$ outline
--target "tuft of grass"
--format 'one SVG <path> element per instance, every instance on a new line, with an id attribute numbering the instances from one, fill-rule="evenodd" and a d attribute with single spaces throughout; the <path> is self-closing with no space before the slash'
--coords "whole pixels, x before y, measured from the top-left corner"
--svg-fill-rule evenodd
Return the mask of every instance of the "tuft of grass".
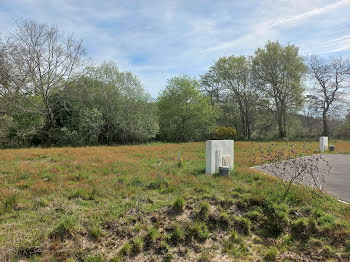
<path id="1" fill-rule="evenodd" d="M 172 206 L 173 210 L 177 212 L 182 212 L 184 208 L 185 202 L 184 198 L 182 196 L 178 196 L 174 202 Z"/>
<path id="2" fill-rule="evenodd" d="M 130 243 L 126 243 L 122 248 L 120 251 L 120 255 L 123 256 L 129 256 L 131 253 L 132 249 L 132 245 Z"/>
<path id="3" fill-rule="evenodd" d="M 3 210 L 5 211 L 9 211 L 14 209 L 18 204 L 18 200 L 19 198 L 17 194 L 15 193 L 13 194 L 12 194 L 6 197 L 3 202 Z"/>
<path id="4" fill-rule="evenodd" d="M 134 230 L 136 233 L 140 232 L 142 228 L 141 225 L 137 224 L 134 226 Z"/>
<path id="5" fill-rule="evenodd" d="M 310 238 L 308 241 L 307 246 L 310 248 L 318 248 L 322 247 L 323 244 L 321 240 L 317 238 Z"/>
<path id="6" fill-rule="evenodd" d="M 124 262 L 124 260 L 122 256 L 120 255 L 118 255 L 114 257 L 108 262 Z"/>
<path id="7" fill-rule="evenodd" d="M 209 236 L 209 231 L 205 223 L 203 222 L 195 222 L 192 227 L 191 232 L 191 233 L 194 237 L 196 239 L 199 241 L 205 241 Z"/>
<path id="8" fill-rule="evenodd" d="M 136 254 L 142 251 L 144 245 L 144 241 L 142 237 L 137 237 L 139 238 L 135 238 L 132 242 L 132 251 Z"/>
<path id="9" fill-rule="evenodd" d="M 178 160 L 177 164 L 178 168 L 180 168 L 184 166 L 184 164 L 183 159 L 179 159 L 181 160 Z"/>
<path id="10" fill-rule="evenodd" d="M 250 235 L 251 231 L 251 221 L 249 219 L 242 217 L 236 217 L 234 220 L 234 226 L 236 230 L 242 234 L 247 236 Z"/>
<path id="11" fill-rule="evenodd" d="M 230 236 L 223 244 L 223 249 L 226 253 L 238 258 L 241 257 L 247 256 L 249 253 L 249 252 L 243 241 L 235 230 L 233 230 L 230 235 Z"/>
<path id="12" fill-rule="evenodd" d="M 272 247 L 270 247 L 264 254 L 264 259 L 268 261 L 275 261 L 277 257 L 278 253 L 278 249 L 274 246 Z"/>
<path id="13" fill-rule="evenodd" d="M 322 248 L 321 252 L 322 256 L 327 257 L 325 258 L 329 258 L 333 257 L 335 252 L 334 251 L 332 247 L 328 245 L 324 245 Z"/>
<path id="14" fill-rule="evenodd" d="M 167 253 L 164 258 L 165 261 L 172 261 L 174 257 L 173 256 L 171 253 Z"/>
<path id="15" fill-rule="evenodd" d="M 184 240 L 185 239 L 185 235 L 184 232 L 178 224 L 176 224 L 174 228 L 173 233 L 171 235 L 170 240 L 172 244 L 176 244 Z"/>
<path id="16" fill-rule="evenodd" d="M 225 212 L 221 212 L 219 218 L 219 224 L 223 227 L 225 228 L 228 227 L 229 223 L 230 223 L 230 219 L 228 214 Z"/>
<path id="17" fill-rule="evenodd" d="M 92 224 L 94 225 L 90 226 L 89 230 L 89 234 L 94 240 L 98 240 L 101 237 L 102 233 L 100 226 L 97 224 Z"/>
<path id="18" fill-rule="evenodd" d="M 262 214 L 261 213 L 258 209 L 254 209 L 254 210 L 249 211 L 246 215 L 247 218 L 252 221 L 257 221 L 261 218 Z"/>
<path id="19" fill-rule="evenodd" d="M 64 216 L 64 217 L 60 219 L 60 220 L 52 232 L 51 235 L 53 238 L 58 237 L 62 238 L 62 239 L 67 236 L 70 236 L 74 230 L 77 224 L 76 219 L 71 216 Z"/>
<path id="20" fill-rule="evenodd" d="M 163 254 L 168 252 L 169 248 L 169 247 L 166 241 L 162 240 L 163 241 L 160 241 L 158 249 L 162 254 L 163 252 Z"/>
<path id="21" fill-rule="evenodd" d="M 274 237 L 276 238 L 281 235 L 284 230 L 285 230 L 289 222 L 288 213 L 288 207 L 284 204 L 276 204 L 270 201 L 265 201 L 265 204 L 263 208 L 264 216 L 265 214 L 266 218 L 263 225 L 264 229 L 264 234 L 267 236 Z"/>
<path id="22" fill-rule="evenodd" d="M 322 231 L 326 231 L 333 230 L 335 228 L 336 224 L 336 218 L 332 215 L 328 213 L 324 213 L 318 218 L 317 219 L 317 223 L 320 227 Z"/>
<path id="23" fill-rule="evenodd" d="M 208 217 L 210 209 L 210 204 L 207 202 L 202 202 L 197 217 L 199 220 L 204 221 L 208 219 Z"/>
<path id="24" fill-rule="evenodd" d="M 153 246 L 156 242 L 157 240 L 161 238 L 161 235 L 157 229 L 158 228 L 152 227 L 150 228 L 149 228 L 147 233 L 145 237 L 145 241 L 148 246 Z"/>
<path id="25" fill-rule="evenodd" d="M 304 238 L 308 237 L 308 222 L 307 218 L 300 218 L 298 219 L 292 223 L 291 228 L 291 233 L 294 238 Z"/>

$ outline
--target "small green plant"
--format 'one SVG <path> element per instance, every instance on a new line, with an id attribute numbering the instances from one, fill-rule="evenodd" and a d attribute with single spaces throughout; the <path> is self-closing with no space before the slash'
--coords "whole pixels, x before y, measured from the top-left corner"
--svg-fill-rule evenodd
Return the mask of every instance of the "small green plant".
<path id="1" fill-rule="evenodd" d="M 202 252 L 199 258 L 198 257 L 198 262 L 210 262 L 211 260 L 209 256 L 211 256 L 206 252 L 203 253 Z"/>
<path id="2" fill-rule="evenodd" d="M 246 215 L 249 220 L 254 221 L 258 221 L 259 219 L 262 215 L 260 211 L 256 209 L 249 211 Z"/>
<path id="3" fill-rule="evenodd" d="M 219 217 L 219 222 L 222 227 L 227 227 L 229 224 L 229 215 L 225 212 L 221 212 L 221 213 Z"/>
<path id="4" fill-rule="evenodd" d="M 147 243 L 147 244 L 152 246 L 157 240 L 161 238 L 161 236 L 159 232 L 156 227 L 150 227 L 148 231 L 146 237 L 145 235 L 145 240 Z"/>
<path id="5" fill-rule="evenodd" d="M 134 231 L 136 232 L 140 232 L 142 228 L 141 225 L 137 224 L 134 226 Z"/>
<path id="6" fill-rule="evenodd" d="M 323 246 L 323 247 L 321 251 L 321 253 L 324 257 L 329 258 L 333 256 L 334 255 L 334 251 L 331 246 L 327 245 Z"/>
<path id="7" fill-rule="evenodd" d="M 131 244 L 130 243 L 126 243 L 122 248 L 120 251 L 120 254 L 123 256 L 129 256 L 131 254 L 132 248 Z"/>
<path id="8" fill-rule="evenodd" d="M 288 216 L 288 208 L 286 205 L 282 204 L 278 205 L 273 203 L 269 201 L 265 201 L 265 205 L 263 209 L 264 214 L 266 217 L 263 227 L 265 232 L 264 233 L 266 236 L 277 237 L 283 232 L 288 224 L 289 221 Z"/>
<path id="9" fill-rule="evenodd" d="M 114 257 L 108 262 L 124 262 L 124 260 L 122 256 L 120 255 L 118 255 Z"/>
<path id="10" fill-rule="evenodd" d="M 173 255 L 171 253 L 167 253 L 164 258 L 166 262 L 167 261 L 172 261 L 173 259 Z"/>
<path id="11" fill-rule="evenodd" d="M 317 223 L 320 227 L 322 231 L 327 231 L 331 230 L 335 227 L 336 223 L 336 218 L 332 215 L 327 213 L 323 213 L 318 219 L 317 217 Z"/>
<path id="12" fill-rule="evenodd" d="M 179 168 L 183 167 L 184 163 L 183 165 L 183 159 L 179 159 L 177 162 L 177 164 L 178 168 Z"/>
<path id="13" fill-rule="evenodd" d="M 177 244 L 179 242 L 184 240 L 185 238 L 184 232 L 183 231 L 179 225 L 175 225 L 173 233 L 171 235 L 170 240 L 173 244 Z"/>
<path id="14" fill-rule="evenodd" d="M 134 253 L 138 253 L 142 251 L 144 244 L 143 238 L 139 237 L 135 239 L 132 242 L 132 250 Z"/>
<path id="15" fill-rule="evenodd" d="M 169 247 L 166 241 L 162 240 L 159 244 L 159 250 L 163 253 L 164 253 L 168 252 L 169 248 Z"/>
<path id="16" fill-rule="evenodd" d="M 268 261 L 272 261 L 276 260 L 278 253 L 278 249 L 274 246 L 272 247 L 270 247 L 264 254 L 264 259 Z"/>
<path id="17" fill-rule="evenodd" d="M 192 231 L 192 235 L 199 241 L 205 241 L 209 236 L 209 231 L 205 223 L 201 222 L 196 222 L 193 224 Z"/>
<path id="18" fill-rule="evenodd" d="M 292 236 L 292 235 L 289 234 L 287 235 L 282 238 L 281 245 L 280 244 L 282 250 L 286 251 L 286 250 L 292 243 L 294 239 Z"/>
<path id="19" fill-rule="evenodd" d="M 317 238 L 310 238 L 308 241 L 307 246 L 310 248 L 318 248 L 322 247 L 323 244 L 321 240 Z"/>
<path id="20" fill-rule="evenodd" d="M 292 223 L 291 228 L 291 233 L 294 238 L 304 238 L 308 237 L 308 222 L 307 218 L 300 218 L 298 219 Z"/>
<path id="21" fill-rule="evenodd" d="M 178 196 L 174 202 L 172 206 L 173 210 L 177 212 L 182 212 L 185 204 L 185 201 L 183 197 L 179 196 Z"/>
<path id="22" fill-rule="evenodd" d="M 100 226 L 97 224 L 92 225 L 89 229 L 89 234 L 92 238 L 96 240 L 100 238 L 102 234 Z"/>
<path id="23" fill-rule="evenodd" d="M 244 243 L 235 230 L 233 230 L 230 235 L 230 236 L 223 244 L 223 251 L 235 257 L 241 257 L 246 256 L 250 253 L 249 252 L 247 248 L 244 244 Z"/>
<path id="24" fill-rule="evenodd" d="M 239 236 L 236 230 L 232 230 L 230 236 L 229 240 L 232 242 L 237 242 L 239 240 Z"/>
<path id="25" fill-rule="evenodd" d="M 71 235 L 74 229 L 76 224 L 76 220 L 72 217 L 70 216 L 66 216 L 62 218 L 61 218 L 57 225 L 51 234 L 52 237 L 58 237 L 63 238 L 67 236 Z"/>
<path id="26" fill-rule="evenodd" d="M 3 209 L 6 211 L 13 210 L 18 204 L 18 195 L 16 194 L 12 194 L 6 198 L 5 199 L 3 203 Z"/>
<path id="27" fill-rule="evenodd" d="M 244 235 L 249 235 L 251 231 L 251 221 L 249 219 L 241 217 L 236 217 L 234 220 L 234 226 L 237 231 Z"/>
<path id="28" fill-rule="evenodd" d="M 92 200 L 94 199 L 92 195 L 91 196 L 87 189 L 83 188 L 78 188 L 77 190 L 68 196 L 68 199 L 75 199 L 79 198 L 85 200 Z"/>
<path id="29" fill-rule="evenodd" d="M 208 217 L 210 209 L 210 204 L 207 202 L 202 202 L 201 205 L 200 210 L 199 210 L 197 218 L 198 218 L 198 219 L 203 221 L 208 219 Z"/>

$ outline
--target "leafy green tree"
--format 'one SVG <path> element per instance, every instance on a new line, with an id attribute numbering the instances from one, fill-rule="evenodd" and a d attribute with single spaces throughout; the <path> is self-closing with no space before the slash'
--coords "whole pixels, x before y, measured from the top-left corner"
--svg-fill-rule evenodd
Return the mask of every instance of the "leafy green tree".
<path id="1" fill-rule="evenodd" d="M 299 55 L 299 48 L 294 45 L 289 44 L 284 47 L 278 42 L 269 42 L 265 45 L 265 49 L 259 48 L 255 51 L 255 56 L 253 60 L 253 71 L 254 81 L 258 88 L 261 98 L 268 101 L 268 109 L 274 111 L 277 119 L 279 130 L 279 137 L 283 138 L 287 136 L 287 114 L 293 112 L 300 110 L 303 104 L 303 94 L 304 90 L 303 85 L 303 78 L 306 74 L 307 70 L 303 57 Z"/>
<path id="2" fill-rule="evenodd" d="M 345 138 L 349 139 L 350 137 L 350 111 L 346 116 L 342 123 L 341 124 L 338 128 L 337 132 L 337 136 L 340 138 Z"/>
<path id="3" fill-rule="evenodd" d="M 101 133 L 104 122 L 101 112 L 100 112 L 95 108 L 91 110 L 87 108 L 86 109 L 82 109 L 79 113 L 79 132 L 82 136 L 83 143 L 86 144 L 97 144 L 98 142 L 98 138 Z"/>
<path id="4" fill-rule="evenodd" d="M 241 56 L 236 57 L 232 55 L 229 57 L 221 57 L 209 71 L 210 72 L 218 72 L 213 77 L 215 78 L 210 82 L 216 83 L 220 83 L 221 89 L 226 91 L 228 95 L 232 96 L 233 100 L 237 105 L 239 110 L 242 132 L 244 137 L 248 140 L 251 138 L 252 128 L 258 98 L 255 86 L 252 81 L 252 74 L 251 59 Z"/>
<path id="5" fill-rule="evenodd" d="M 216 107 L 212 106 L 209 97 L 201 94 L 198 81 L 196 79 L 189 76 L 184 75 L 169 79 L 166 87 L 159 96 L 158 102 L 160 129 L 160 134 L 161 138 L 170 141 L 182 142 L 195 140 L 196 141 L 204 139 L 215 129 L 216 123 L 219 113 Z"/>
<path id="6" fill-rule="evenodd" d="M 83 130 L 89 130 L 90 123 L 94 134 L 90 134 L 87 140 L 94 144 L 97 138 L 100 143 L 122 143 L 146 141 L 155 137 L 159 129 L 156 109 L 151 100 L 149 95 L 144 90 L 141 83 L 136 76 L 129 72 L 120 72 L 116 64 L 112 62 L 109 62 L 97 67 L 90 67 L 86 69 L 86 74 L 75 79 L 63 90 L 61 98 L 57 98 L 60 105 L 55 114 L 57 123 L 59 128 L 69 128 L 64 132 L 68 135 L 72 134 L 73 129 L 83 137 L 88 134 Z"/>

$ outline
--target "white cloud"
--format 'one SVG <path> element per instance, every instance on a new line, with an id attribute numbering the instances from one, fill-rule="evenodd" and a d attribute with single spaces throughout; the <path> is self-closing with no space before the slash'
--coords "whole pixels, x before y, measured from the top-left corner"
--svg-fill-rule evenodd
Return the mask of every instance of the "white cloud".
<path id="1" fill-rule="evenodd" d="M 310 18 L 316 16 L 332 11 L 332 9 L 342 8 L 345 7 L 345 8 L 350 4 L 350 0 L 341 0 L 341 1 L 331 4 L 325 6 L 320 8 L 315 8 L 309 11 L 293 16 L 284 18 L 284 17 L 276 21 L 271 24 L 272 27 L 277 26 L 290 24 L 288 25 L 295 25 L 304 21 L 305 20 Z"/>

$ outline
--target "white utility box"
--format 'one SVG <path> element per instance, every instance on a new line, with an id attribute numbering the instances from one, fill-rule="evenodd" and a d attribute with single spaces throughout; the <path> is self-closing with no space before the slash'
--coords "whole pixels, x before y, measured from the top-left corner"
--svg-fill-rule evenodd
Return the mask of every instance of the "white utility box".
<path id="1" fill-rule="evenodd" d="M 320 137 L 320 152 L 323 152 L 328 150 L 328 137 L 322 136 L 324 137 Z"/>
<path id="2" fill-rule="evenodd" d="M 234 164 L 234 140 L 207 140 L 206 143 L 206 174 L 213 174 L 219 171 L 219 167 L 222 166 L 228 166 L 231 172 L 233 170 Z"/>

